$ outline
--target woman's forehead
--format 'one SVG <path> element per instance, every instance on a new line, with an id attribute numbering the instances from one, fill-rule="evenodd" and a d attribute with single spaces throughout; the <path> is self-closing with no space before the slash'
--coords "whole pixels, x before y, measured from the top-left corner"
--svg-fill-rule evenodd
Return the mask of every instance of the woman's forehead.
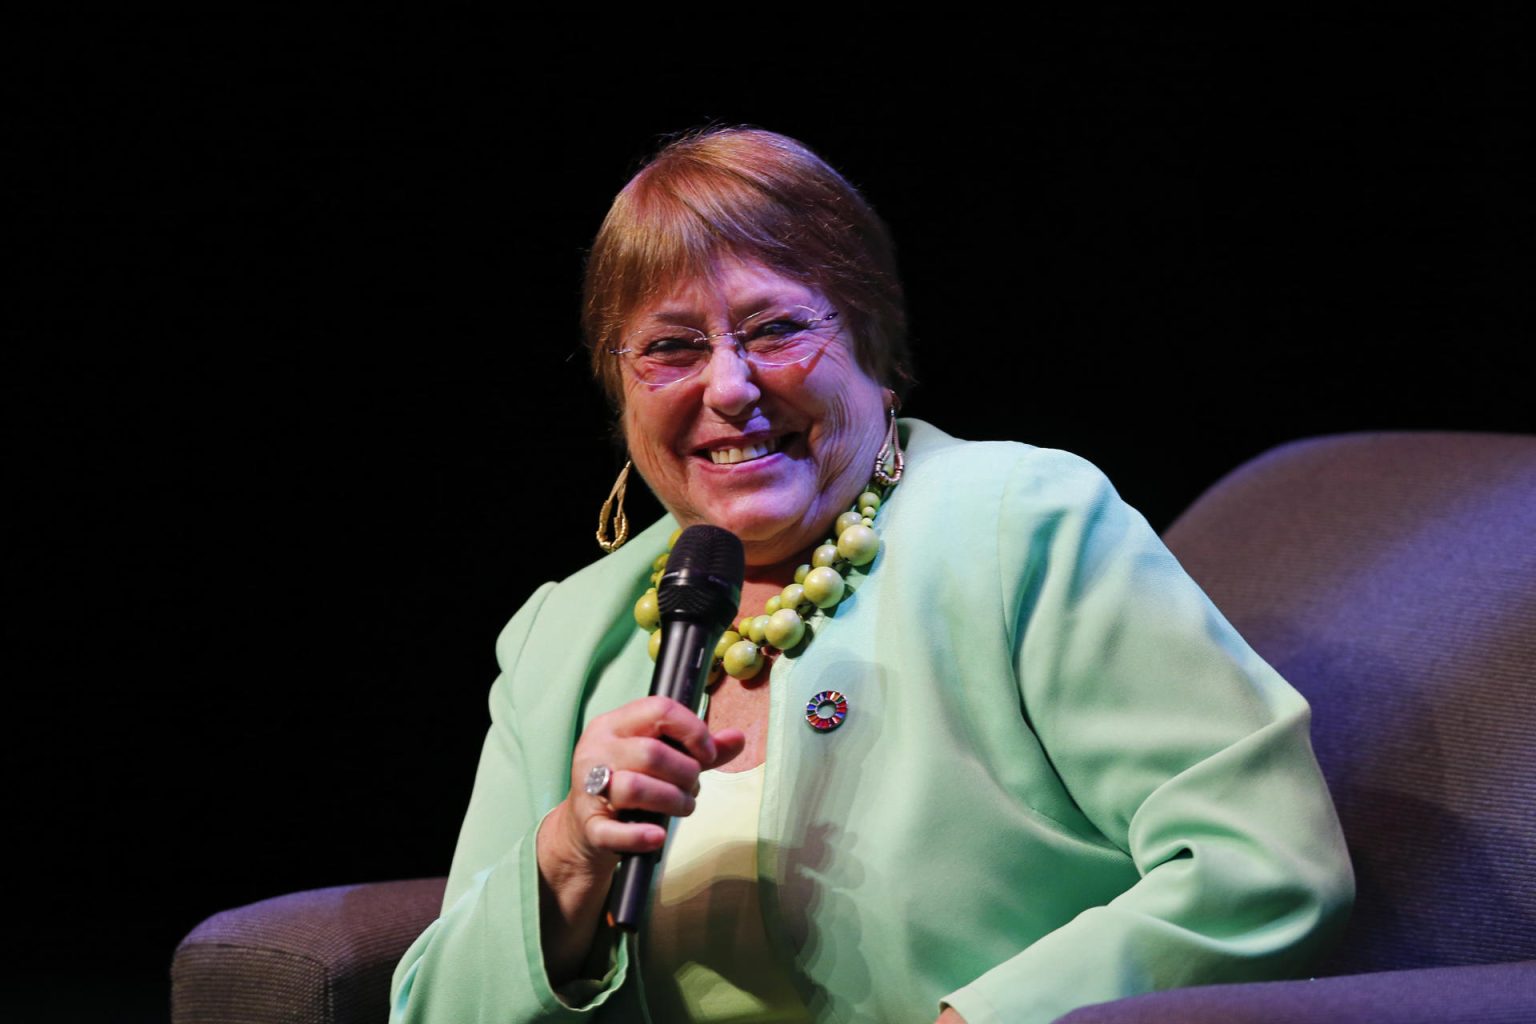
<path id="1" fill-rule="evenodd" d="M 826 304 L 825 296 L 816 288 L 772 269 L 757 261 L 729 255 L 714 258 L 706 268 L 678 277 L 655 288 L 649 298 L 643 298 L 625 319 L 630 323 L 647 322 L 669 322 L 705 318 L 722 314 L 738 318 L 781 304 L 817 307 Z"/>

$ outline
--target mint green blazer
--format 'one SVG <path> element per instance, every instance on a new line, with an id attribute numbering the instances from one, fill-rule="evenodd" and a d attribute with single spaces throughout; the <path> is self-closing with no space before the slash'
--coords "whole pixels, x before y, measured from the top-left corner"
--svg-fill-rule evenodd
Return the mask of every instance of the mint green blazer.
<path id="1" fill-rule="evenodd" d="M 1174 986 L 1296 976 L 1339 928 L 1352 897 L 1353 878 L 1337 818 L 1309 745 L 1307 703 L 1240 638 L 1097 468 L 1067 453 L 1011 443 L 963 443 L 920 421 L 907 421 L 907 473 L 880 513 L 881 555 L 849 579 L 852 595 L 812 625 L 815 640 L 774 666 L 759 849 L 761 903 L 771 939 L 817 1021 L 930 1024 L 945 1004 L 974 1024 L 1047 1022 L 1077 1006 Z M 564 582 L 542 586 L 506 627 L 497 646 L 502 671 L 490 694 L 491 725 L 439 918 L 411 947 L 394 974 L 392 1019 L 411 1022 L 644 1021 L 634 941 L 619 950 L 608 976 L 567 1005 L 549 988 L 540 954 L 535 833 L 541 818 L 567 795 L 574 742 L 590 718 L 647 694 L 652 666 L 630 610 L 674 525 L 668 518 Z M 841 729 L 820 734 L 803 719 L 807 698 L 829 688 L 846 694 L 850 710 Z"/>

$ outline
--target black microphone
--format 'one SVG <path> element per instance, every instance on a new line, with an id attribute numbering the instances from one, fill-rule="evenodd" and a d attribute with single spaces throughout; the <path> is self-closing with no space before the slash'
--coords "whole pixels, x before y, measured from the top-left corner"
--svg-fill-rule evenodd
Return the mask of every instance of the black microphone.
<path id="1" fill-rule="evenodd" d="M 737 614 L 744 572 L 744 552 L 741 540 L 728 530 L 708 525 L 695 525 L 684 530 L 670 552 L 657 592 L 661 624 L 661 639 L 649 693 L 672 698 L 697 714 L 712 666 L 714 648 Z M 608 922 L 613 927 L 635 932 L 646 905 L 653 871 L 660 852 L 623 855 L 609 899 Z M 666 827 L 667 816 L 655 813 L 625 811 L 620 814 L 621 820 L 650 822 Z M 664 742 L 682 749 L 674 740 L 664 737 Z"/>

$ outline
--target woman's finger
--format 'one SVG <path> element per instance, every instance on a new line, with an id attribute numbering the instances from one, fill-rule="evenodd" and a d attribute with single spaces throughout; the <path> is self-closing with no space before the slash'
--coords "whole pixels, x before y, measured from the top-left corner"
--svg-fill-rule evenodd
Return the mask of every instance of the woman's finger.
<path id="1" fill-rule="evenodd" d="M 665 840 L 666 830 L 657 824 L 623 822 L 611 817 L 594 816 L 587 821 L 585 828 L 588 842 L 595 848 L 616 854 L 652 852 L 661 848 Z"/>
<path id="2" fill-rule="evenodd" d="M 606 746 L 606 754 L 598 755 L 607 758 L 600 763 L 606 763 L 615 771 L 631 771 L 661 779 L 681 789 L 691 788 L 701 769 L 700 763 L 686 752 L 671 746 L 665 739 L 637 738 L 615 739 Z"/>
<path id="3" fill-rule="evenodd" d="M 679 703 L 669 698 L 653 695 L 629 703 L 602 717 L 609 720 L 604 723 L 615 735 L 657 738 L 666 737 L 673 740 L 698 762 L 706 764 L 713 763 L 717 755 L 713 738 L 703 720 Z"/>
<path id="4" fill-rule="evenodd" d="M 714 734 L 714 738 L 717 754 L 715 761 L 703 767 L 707 769 L 717 768 L 732 761 L 741 754 L 745 747 L 746 737 L 742 730 L 732 728 L 723 730 Z"/>
<path id="5" fill-rule="evenodd" d="M 653 812 L 671 817 L 683 817 L 693 813 L 695 800 L 691 793 L 691 786 L 686 790 L 648 775 L 627 771 L 619 771 L 612 776 L 607 797 L 609 806 L 615 810 L 632 810 Z"/>

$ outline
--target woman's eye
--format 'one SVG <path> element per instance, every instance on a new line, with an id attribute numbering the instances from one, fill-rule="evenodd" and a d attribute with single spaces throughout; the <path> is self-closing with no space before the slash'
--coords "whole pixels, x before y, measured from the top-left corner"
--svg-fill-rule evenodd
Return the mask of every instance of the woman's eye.
<path id="1" fill-rule="evenodd" d="M 696 354 L 701 348 L 707 349 L 707 345 L 695 338 L 683 337 L 665 337 L 647 341 L 641 348 L 642 354 L 649 358 L 666 358 L 670 359 L 683 358 Z"/>
<path id="2" fill-rule="evenodd" d="M 749 343 L 753 341 L 772 342 L 795 336 L 807 330 L 809 325 L 804 321 L 788 317 L 777 317 L 754 325 L 747 337 Z"/>

